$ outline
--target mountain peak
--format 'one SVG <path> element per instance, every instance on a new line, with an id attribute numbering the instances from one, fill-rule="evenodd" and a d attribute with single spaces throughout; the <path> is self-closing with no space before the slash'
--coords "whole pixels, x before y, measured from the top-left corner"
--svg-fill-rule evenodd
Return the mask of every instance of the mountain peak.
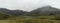
<path id="1" fill-rule="evenodd" d="M 40 7 L 43 8 L 52 8 L 52 6 L 42 6 L 44 7 Z"/>
<path id="2" fill-rule="evenodd" d="M 43 6 L 43 7 L 30 11 L 33 12 L 42 12 L 51 11 L 55 11 L 60 10 L 51 6 Z"/>

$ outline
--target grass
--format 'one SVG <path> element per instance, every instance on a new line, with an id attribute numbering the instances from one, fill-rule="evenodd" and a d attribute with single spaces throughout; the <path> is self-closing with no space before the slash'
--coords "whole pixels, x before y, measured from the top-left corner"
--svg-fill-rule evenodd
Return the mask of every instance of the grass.
<path id="1" fill-rule="evenodd" d="M 30 18 L 18 17 L 14 18 L 16 19 L 12 18 L 14 19 L 11 18 L 7 20 L 0 20 L 0 23 L 60 23 L 60 20 L 53 20 L 51 19 L 56 19 L 56 17 L 54 16 L 40 16 L 36 18 Z"/>

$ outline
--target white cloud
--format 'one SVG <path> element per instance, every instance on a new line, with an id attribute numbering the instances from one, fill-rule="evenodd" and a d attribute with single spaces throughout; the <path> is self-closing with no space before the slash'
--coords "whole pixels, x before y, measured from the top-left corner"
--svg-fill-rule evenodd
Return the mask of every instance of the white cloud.
<path id="1" fill-rule="evenodd" d="M 60 0 L 0 0 L 0 7 L 11 9 L 13 10 L 14 9 L 18 9 L 23 10 L 30 11 L 34 9 L 38 8 L 44 5 L 48 5 L 48 4 L 54 7 L 55 7 L 59 8 L 60 6 Z"/>

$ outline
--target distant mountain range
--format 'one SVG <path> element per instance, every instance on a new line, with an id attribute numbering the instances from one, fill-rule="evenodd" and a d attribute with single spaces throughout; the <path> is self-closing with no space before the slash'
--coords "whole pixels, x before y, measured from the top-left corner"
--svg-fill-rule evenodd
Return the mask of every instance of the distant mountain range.
<path id="1" fill-rule="evenodd" d="M 40 16 L 44 16 L 48 15 L 46 16 L 53 15 L 53 16 L 56 15 L 54 16 L 60 15 L 60 9 L 55 8 L 50 6 L 45 6 L 41 7 L 37 9 L 33 10 L 30 12 L 25 11 L 21 10 L 11 10 L 4 8 L 0 8 L 0 19 L 5 19 L 11 17 L 20 16 L 23 17 L 21 16 L 28 18 L 32 18 L 30 17 L 34 18 Z"/>
<path id="2" fill-rule="evenodd" d="M 16 16 L 21 15 L 22 15 L 29 12 L 25 11 L 19 10 L 11 10 L 4 8 L 0 8 L 0 12 L 1 12 L 13 15 L 18 15 Z"/>
<path id="3" fill-rule="evenodd" d="M 35 16 L 46 15 L 60 15 L 60 9 L 55 8 L 50 6 L 44 6 L 39 8 L 34 10 L 33 10 L 30 12 L 25 11 L 21 10 L 11 10 L 3 8 L 0 8 L 0 12 L 7 13 L 7 14 L 19 16 L 19 15 L 26 16 Z"/>

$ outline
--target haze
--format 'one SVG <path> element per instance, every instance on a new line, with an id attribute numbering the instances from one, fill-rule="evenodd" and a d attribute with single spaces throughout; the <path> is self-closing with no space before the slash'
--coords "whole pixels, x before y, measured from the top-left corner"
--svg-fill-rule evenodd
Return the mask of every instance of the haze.
<path id="1" fill-rule="evenodd" d="M 42 6 L 49 5 L 53 7 L 59 8 L 60 10 L 60 0 L 0 0 L 0 8 L 8 8 L 6 9 L 17 10 L 15 9 L 19 10 L 30 11 L 38 8 Z"/>

